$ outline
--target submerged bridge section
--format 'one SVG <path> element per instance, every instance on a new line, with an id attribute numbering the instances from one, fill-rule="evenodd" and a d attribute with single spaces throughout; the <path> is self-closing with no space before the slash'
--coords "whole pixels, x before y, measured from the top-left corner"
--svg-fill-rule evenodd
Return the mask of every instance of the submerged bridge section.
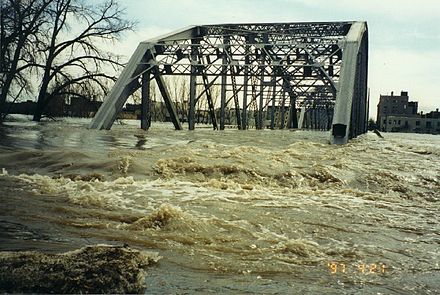
<path id="1" fill-rule="evenodd" d="M 368 65 L 368 31 L 366 22 L 331 22 L 321 23 L 232 24 L 193 26 L 153 39 L 140 43 L 89 127 L 97 129 L 110 129 L 130 95 L 140 88 L 142 100 L 141 127 L 148 130 L 151 122 L 150 84 L 154 79 L 175 129 L 181 130 L 182 126 L 164 76 L 185 76 L 189 81 L 188 97 L 183 99 L 187 105 L 187 122 L 190 130 L 195 129 L 195 113 L 199 100 L 205 100 L 210 119 L 213 129 L 225 129 L 227 113 L 233 116 L 234 125 L 243 130 L 253 126 L 258 129 L 269 128 L 294 128 L 331 130 L 331 143 L 344 144 L 350 139 L 366 132 L 368 115 L 367 79 Z M 213 92 L 216 87 L 220 89 L 218 98 Z"/>

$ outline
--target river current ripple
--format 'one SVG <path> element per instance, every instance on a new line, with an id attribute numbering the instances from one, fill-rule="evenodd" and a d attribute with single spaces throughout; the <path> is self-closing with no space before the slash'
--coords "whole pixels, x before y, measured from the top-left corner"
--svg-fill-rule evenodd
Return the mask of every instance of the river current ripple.
<path id="1" fill-rule="evenodd" d="M 2 250 L 36 250 L 46 252 L 60 252 L 95 243 L 124 244 L 158 253 L 162 258 L 146 277 L 148 293 L 244 293 L 379 294 L 440 294 L 440 137 L 431 135 L 386 133 L 383 140 L 372 133 L 365 134 L 343 146 L 328 145 L 329 133 L 320 132 L 278 130 L 248 131 L 227 130 L 218 133 L 203 127 L 195 131 L 173 131 L 171 125 L 157 123 L 147 132 L 138 129 L 133 122 L 115 126 L 109 131 L 87 130 L 88 120 L 66 119 L 56 122 L 32 123 L 22 118 L 0 125 L 0 246 Z"/>

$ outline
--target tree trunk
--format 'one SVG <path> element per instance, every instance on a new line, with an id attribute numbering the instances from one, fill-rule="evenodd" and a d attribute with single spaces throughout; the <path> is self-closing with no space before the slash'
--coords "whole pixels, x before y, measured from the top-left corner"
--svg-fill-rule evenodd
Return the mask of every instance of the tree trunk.
<path id="1" fill-rule="evenodd" d="M 37 22 L 42 19 L 42 16 L 45 12 L 47 7 L 50 5 L 51 1 L 43 1 L 42 3 L 38 1 L 9 1 L 8 5 L 14 6 L 11 12 L 19 18 L 14 20 L 14 32 L 8 32 L 18 35 L 18 40 L 14 51 L 13 58 L 10 62 L 9 70 L 3 69 L 1 73 L 5 76 L 0 95 L 0 122 L 7 114 L 6 106 L 7 98 L 14 80 L 24 68 L 18 69 L 19 62 L 25 47 L 30 44 L 29 37 L 38 31 L 41 25 L 42 24 Z M 4 59 L 7 48 L 11 44 L 10 41 L 2 44 L 2 59 Z M 4 19 L 2 15 L 1 19 L 2 35 L 2 41 L 4 43 L 5 31 Z M 24 4 L 28 6 L 21 7 L 21 4 Z M 1 13 L 5 12 L 2 9 Z"/>
<path id="2" fill-rule="evenodd" d="M 2 73 L 6 76 L 0 95 L 0 121 L 6 114 L 6 105 L 7 97 L 14 79 L 17 74 L 17 70 L 18 64 L 20 57 L 20 50 L 23 48 L 24 44 L 24 40 L 22 37 L 18 42 L 10 68 L 7 73 Z"/>
<path id="3" fill-rule="evenodd" d="M 44 109 L 41 103 L 40 102 L 39 100 L 37 103 L 33 117 L 33 119 L 31 120 L 38 122 L 41 120 L 43 111 Z"/>
<path id="4" fill-rule="evenodd" d="M 33 121 L 39 122 L 41 120 L 43 113 L 44 110 L 48 104 L 49 100 L 50 102 L 50 98 L 48 95 L 47 91 L 49 82 L 48 80 L 48 76 L 44 75 L 42 85 L 40 89 L 36 107 L 33 118 Z"/>
<path id="5" fill-rule="evenodd" d="M 49 99 L 47 91 L 49 86 L 50 80 L 51 70 L 55 56 L 55 44 L 57 35 L 59 19 L 60 15 L 58 13 L 54 26 L 51 38 L 51 41 L 47 60 L 45 64 L 44 73 L 42 80 L 41 85 L 38 96 L 37 104 L 33 118 L 33 122 L 34 121 L 40 122 L 44 109 L 48 103 Z"/>
<path id="6" fill-rule="evenodd" d="M 42 85 L 39 92 L 36 108 L 34 113 L 33 120 L 38 122 L 41 120 L 44 109 L 46 106 L 48 102 L 47 94 L 48 84 L 49 83 L 48 78 L 48 72 L 47 70 L 43 78 Z"/>
<path id="7" fill-rule="evenodd" d="M 47 105 L 50 99 L 47 92 L 49 86 L 50 78 L 49 80 L 50 74 L 50 68 L 52 65 L 53 58 L 52 57 L 53 53 L 51 52 L 54 50 L 50 49 L 49 57 L 47 61 L 46 66 L 42 80 L 41 86 L 39 92 L 36 108 L 34 113 L 33 120 L 38 122 L 41 120 L 44 109 Z"/>

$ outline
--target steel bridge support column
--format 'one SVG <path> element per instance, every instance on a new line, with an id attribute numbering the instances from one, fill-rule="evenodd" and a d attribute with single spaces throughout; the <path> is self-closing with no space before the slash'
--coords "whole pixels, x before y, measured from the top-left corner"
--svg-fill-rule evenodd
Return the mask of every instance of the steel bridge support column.
<path id="1" fill-rule="evenodd" d="M 226 98 L 226 94 L 227 72 L 227 66 L 228 62 L 227 55 L 227 50 L 226 46 L 229 46 L 229 38 L 225 36 L 224 39 L 224 48 L 222 62 L 222 68 L 221 87 L 221 91 L 220 112 L 220 130 L 224 130 L 225 128 L 225 116 Z"/>
<path id="2" fill-rule="evenodd" d="M 196 62 L 198 52 L 197 52 L 196 48 L 192 47 L 191 56 L 191 63 L 190 88 L 189 95 L 190 95 L 189 99 L 188 118 L 188 129 L 190 130 L 194 130 L 195 128 L 195 113 L 196 95 L 197 69 L 195 64 Z"/>
<path id="3" fill-rule="evenodd" d="M 247 110 L 247 96 L 248 92 L 249 72 L 249 67 L 245 65 L 244 72 L 244 77 L 243 96 L 243 100 L 242 121 L 242 125 L 241 123 L 242 130 L 244 130 L 248 129 Z M 249 66 L 249 58 L 248 53 L 249 55 L 249 49 L 247 45 L 246 44 L 245 53 L 246 55 L 245 60 L 245 64 Z"/>
<path id="4" fill-rule="evenodd" d="M 195 107 L 196 101 L 195 103 L 196 91 L 196 82 L 197 78 L 195 74 L 195 67 L 193 66 L 192 72 L 190 78 L 190 90 L 189 92 L 190 96 L 189 100 L 188 119 L 188 125 L 189 123 L 188 129 L 190 130 L 194 130 L 195 128 Z"/>
<path id="5" fill-rule="evenodd" d="M 358 79 L 358 75 L 365 72 L 366 64 L 360 64 L 363 60 L 358 58 L 362 40 L 367 32 L 366 23 L 361 22 L 357 22 L 352 24 L 345 41 L 343 53 L 343 64 L 341 70 L 339 85 L 336 99 L 331 136 L 331 144 L 343 144 L 347 143 L 351 136 L 357 136 L 355 130 L 352 130 L 353 105 L 355 105 L 352 100 L 366 100 L 366 97 L 361 97 L 365 91 L 356 91 L 356 80 Z M 362 118 L 355 117 L 353 120 L 357 121 Z M 365 87 L 365 85 L 358 85 L 361 87 Z"/>
<path id="6" fill-rule="evenodd" d="M 180 122 L 174 105 L 172 101 L 167 88 L 164 82 L 162 77 L 159 73 L 155 73 L 155 78 L 159 89 L 163 98 L 169 114 L 172 122 L 173 123 L 176 130 L 182 130 L 182 127 Z"/>
<path id="7" fill-rule="evenodd" d="M 151 123 L 151 111 L 150 90 L 150 77 L 151 71 L 146 71 L 142 76 L 142 82 L 141 91 L 142 91 L 141 95 L 142 99 L 141 108 L 141 129 L 146 130 L 150 129 Z"/>
<path id="8" fill-rule="evenodd" d="M 120 75 L 118 79 L 91 122 L 89 128 L 94 129 L 110 129 L 116 119 L 128 97 L 135 91 L 141 87 L 141 85 L 138 81 L 137 76 L 148 68 L 140 62 L 148 63 L 148 61 L 151 56 L 151 48 L 148 44 L 140 43 L 128 63 Z"/>
<path id="9" fill-rule="evenodd" d="M 289 93 L 290 97 L 290 104 L 289 123 L 289 128 L 292 129 L 297 129 L 298 127 L 298 123 L 296 105 L 296 99 L 295 94 L 291 93 Z"/>
<path id="10" fill-rule="evenodd" d="M 220 130 L 224 130 L 225 128 L 225 117 L 226 97 L 226 88 L 227 78 L 226 74 L 227 70 L 227 66 L 223 66 L 223 71 L 221 79 L 221 92 L 220 111 Z M 224 58 L 223 62 L 226 63 L 226 61 Z"/>
<path id="11" fill-rule="evenodd" d="M 264 124 L 263 120 L 264 120 L 263 112 L 264 102 L 264 69 L 265 68 L 261 67 L 260 86 L 259 100 L 258 111 L 258 124 L 256 125 L 256 129 L 263 129 Z"/>
<path id="12" fill-rule="evenodd" d="M 359 133 L 365 133 L 368 131 L 369 99 L 369 92 L 367 83 L 368 71 L 368 35 L 365 34 L 362 40 L 360 54 L 360 65 L 359 74 L 360 80 L 359 78 L 360 94 L 361 100 L 360 113 L 361 119 L 360 121 L 361 125 L 359 129 Z M 362 99 L 365 97 L 367 99 Z"/>
<path id="13" fill-rule="evenodd" d="M 284 129 L 285 127 L 285 103 L 286 99 L 285 95 L 286 93 L 284 89 L 284 86 L 283 89 L 282 96 L 281 113 L 281 122 L 280 129 Z"/>
<path id="14" fill-rule="evenodd" d="M 276 76 L 273 76 L 272 79 L 273 86 L 272 101 L 271 119 L 271 123 L 270 128 L 273 130 L 275 127 L 275 114 L 276 100 L 275 102 L 276 94 Z"/>

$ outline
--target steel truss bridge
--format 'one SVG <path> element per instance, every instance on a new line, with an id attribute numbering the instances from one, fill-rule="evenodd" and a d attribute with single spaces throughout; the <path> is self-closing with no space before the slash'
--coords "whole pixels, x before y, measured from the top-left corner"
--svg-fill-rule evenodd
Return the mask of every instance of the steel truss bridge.
<path id="1" fill-rule="evenodd" d="M 90 127 L 97 129 L 110 129 L 129 96 L 140 88 L 142 97 L 141 128 L 148 129 L 151 123 L 150 82 L 155 79 L 175 129 L 181 130 L 182 126 L 163 76 L 176 75 L 189 77 L 188 124 L 190 131 L 195 128 L 196 103 L 203 97 L 207 102 L 210 119 L 213 129 L 225 129 L 225 113 L 232 110 L 236 127 L 243 130 L 249 128 L 251 120 L 256 129 L 271 128 L 294 128 L 331 130 L 331 143 L 344 144 L 350 139 L 366 132 L 368 115 L 367 75 L 368 71 L 368 31 L 366 22 L 323 22 L 315 23 L 230 24 L 193 26 L 153 39 L 140 43 L 109 94 L 93 119 Z M 213 85 L 220 88 L 220 102 L 212 96 Z"/>

